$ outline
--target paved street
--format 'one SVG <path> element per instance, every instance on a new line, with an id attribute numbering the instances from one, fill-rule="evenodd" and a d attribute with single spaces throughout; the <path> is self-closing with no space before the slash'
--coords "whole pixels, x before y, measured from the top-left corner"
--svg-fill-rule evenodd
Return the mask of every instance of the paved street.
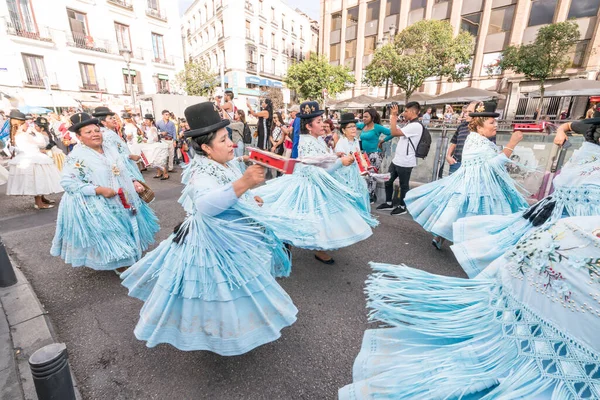
<path id="1" fill-rule="evenodd" d="M 114 273 L 67 266 L 58 258 L 50 257 L 49 251 L 55 227 L 56 209 L 49 211 L 35 211 L 32 198 L 9 198 L 4 195 L 5 187 L 0 187 L 0 233 L 11 255 L 18 261 L 48 312 L 59 339 L 67 344 L 73 369 L 84 399 L 333 399 L 341 386 L 351 382 L 352 363 L 358 352 L 364 330 L 368 327 L 363 289 L 369 270 L 368 261 L 401 263 L 444 275 L 464 276 L 448 247 L 437 252 L 430 243 L 431 237 L 407 216 L 393 217 L 386 213 L 378 214 L 381 224 L 370 239 L 351 247 L 332 253 L 336 261 L 335 265 L 327 266 L 315 261 L 311 251 L 294 249 L 294 263 L 291 277 L 280 281 L 299 309 L 298 320 L 292 327 L 283 330 L 281 339 L 241 356 L 225 358 L 206 352 L 183 352 L 164 344 L 150 350 L 133 336 L 133 331 L 142 302 L 129 297 Z M 172 174 L 171 180 L 162 182 L 151 179 L 151 173 L 145 173 L 158 198 L 152 205 L 159 215 L 162 228 L 157 241 L 164 240 L 185 215 L 176 201 L 181 189 L 179 172 Z"/>

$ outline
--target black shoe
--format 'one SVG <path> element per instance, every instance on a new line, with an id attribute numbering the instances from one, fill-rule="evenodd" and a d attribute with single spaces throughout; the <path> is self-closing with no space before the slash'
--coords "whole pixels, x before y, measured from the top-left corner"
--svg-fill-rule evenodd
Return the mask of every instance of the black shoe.
<path id="1" fill-rule="evenodd" d="M 333 262 L 335 262 L 333 258 L 331 258 L 328 260 L 324 260 L 315 255 L 314 257 L 319 261 L 325 264 L 330 265 L 335 263 Z"/>
<path id="2" fill-rule="evenodd" d="M 376 209 L 376 210 L 380 210 L 389 209 L 393 208 L 393 205 L 389 203 L 381 203 Z"/>
<path id="3" fill-rule="evenodd" d="M 402 215 L 407 213 L 407 211 L 406 207 L 400 206 L 398 206 L 391 211 L 391 215 Z"/>

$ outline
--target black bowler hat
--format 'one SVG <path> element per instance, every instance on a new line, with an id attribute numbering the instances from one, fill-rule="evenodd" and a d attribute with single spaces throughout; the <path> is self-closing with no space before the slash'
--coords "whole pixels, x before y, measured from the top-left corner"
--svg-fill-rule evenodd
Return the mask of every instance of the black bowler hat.
<path id="1" fill-rule="evenodd" d="M 500 114 L 496 112 L 497 104 L 495 101 L 488 101 L 486 102 L 480 102 L 476 107 L 475 112 L 468 114 L 472 117 L 487 117 L 496 118 L 500 116 Z"/>
<path id="2" fill-rule="evenodd" d="M 115 115 L 115 113 L 111 111 L 108 107 L 100 106 L 101 107 L 96 107 L 92 115 L 94 116 L 92 117 L 110 116 Z"/>
<path id="3" fill-rule="evenodd" d="M 600 103 L 595 106 L 594 113 L 592 118 L 585 119 L 580 121 L 580 122 L 591 125 L 600 125 Z"/>
<path id="4" fill-rule="evenodd" d="M 39 117 L 35 119 L 34 123 L 39 126 L 44 128 L 48 128 L 49 124 L 48 120 L 44 117 Z"/>
<path id="5" fill-rule="evenodd" d="M 186 119 L 190 127 L 190 130 L 185 132 L 183 136 L 192 138 L 212 133 L 230 124 L 230 121 L 221 119 L 221 115 L 213 102 L 203 102 L 186 108 L 184 112 Z"/>
<path id="6" fill-rule="evenodd" d="M 343 113 L 341 116 L 340 120 L 338 121 L 341 126 L 343 127 L 348 124 L 353 123 L 355 123 L 355 125 L 358 121 L 353 113 Z"/>
<path id="7" fill-rule="evenodd" d="M 131 114 L 130 114 L 126 112 L 122 114 L 121 118 L 126 119 L 130 119 L 132 118 Z"/>
<path id="8" fill-rule="evenodd" d="M 314 101 L 309 101 L 301 103 L 299 115 L 301 119 L 308 119 L 316 117 L 322 115 L 324 112 L 324 110 L 320 110 L 318 102 Z"/>
<path id="9" fill-rule="evenodd" d="M 152 114 L 145 114 L 144 117 L 144 119 L 153 120 L 154 120 L 154 118 Z"/>
<path id="10" fill-rule="evenodd" d="M 10 119 L 14 119 L 24 121 L 26 120 L 26 115 L 18 110 L 14 109 L 10 111 L 9 116 Z"/>
<path id="11" fill-rule="evenodd" d="M 77 132 L 81 128 L 90 125 L 99 125 L 99 120 L 93 117 L 86 113 L 75 113 L 70 118 L 72 125 L 67 129 L 72 132 Z"/>

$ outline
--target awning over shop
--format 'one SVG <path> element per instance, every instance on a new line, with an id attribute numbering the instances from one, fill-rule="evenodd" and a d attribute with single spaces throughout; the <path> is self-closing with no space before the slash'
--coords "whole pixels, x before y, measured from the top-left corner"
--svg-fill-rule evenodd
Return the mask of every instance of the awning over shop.
<path id="1" fill-rule="evenodd" d="M 405 95 L 406 94 L 402 93 L 397 95 L 383 100 L 379 102 L 374 104 L 374 106 L 379 107 L 383 107 L 392 102 L 396 102 L 400 105 L 405 105 Z M 415 92 L 410 97 L 409 101 L 415 101 L 420 103 L 425 104 L 435 97 L 435 96 L 420 92 Z"/>
<path id="2" fill-rule="evenodd" d="M 334 104 L 330 105 L 330 108 L 335 110 L 348 109 L 361 109 L 366 108 L 372 106 L 376 103 L 380 102 L 382 99 L 378 98 L 365 95 L 360 95 L 349 99 L 343 100 Z"/>
<path id="3" fill-rule="evenodd" d="M 581 79 L 574 79 L 556 84 L 546 88 L 544 95 L 549 97 L 556 96 L 566 97 L 567 96 L 593 96 L 600 95 L 600 81 Z M 540 97 L 540 90 L 529 93 L 529 97 Z"/>
<path id="4" fill-rule="evenodd" d="M 441 104 L 445 103 L 447 104 L 476 101 L 486 101 L 494 99 L 505 99 L 505 96 L 496 92 L 470 87 L 460 89 L 445 93 L 427 102 L 429 104 Z"/>
<path id="5" fill-rule="evenodd" d="M 261 84 L 261 78 L 260 78 L 256 76 L 247 76 L 245 80 L 246 82 L 247 83 L 259 85 Z"/>
<path id="6" fill-rule="evenodd" d="M 254 84 L 256 85 L 270 87 L 282 88 L 284 84 L 280 81 L 273 80 L 265 78 L 261 78 L 257 76 L 247 76 L 246 79 L 246 83 Z"/>

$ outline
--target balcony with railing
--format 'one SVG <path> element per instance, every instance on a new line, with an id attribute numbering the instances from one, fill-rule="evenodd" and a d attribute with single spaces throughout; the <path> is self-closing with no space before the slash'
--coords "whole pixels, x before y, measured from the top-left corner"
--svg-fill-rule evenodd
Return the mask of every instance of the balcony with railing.
<path id="1" fill-rule="evenodd" d="M 130 10 L 133 10 L 133 0 L 107 0 L 108 3 L 111 4 Z"/>
<path id="2" fill-rule="evenodd" d="M 144 94 L 143 84 L 141 83 L 134 83 L 130 85 L 128 83 L 124 85 L 123 92 L 124 95 L 128 95 L 131 94 L 131 88 L 133 85 L 133 89 L 134 93 L 139 94 Z"/>
<path id="3" fill-rule="evenodd" d="M 68 37 L 67 41 L 67 45 L 73 47 L 94 51 L 99 52 L 111 54 L 119 54 L 118 49 L 119 47 L 117 43 L 109 40 L 102 39 L 96 38 L 92 36 L 77 32 L 72 32 L 70 37 Z"/>
<path id="4" fill-rule="evenodd" d="M 156 55 L 153 55 L 153 57 L 152 61 L 155 63 L 173 66 L 174 65 L 175 65 L 174 59 L 172 56 L 168 56 L 156 57 Z"/>
<path id="5" fill-rule="evenodd" d="M 147 8 L 146 11 L 146 15 L 153 18 L 160 20 L 164 22 L 167 22 L 167 14 L 165 10 L 158 9 L 152 8 Z"/>
<path id="6" fill-rule="evenodd" d="M 247 71 L 250 72 L 256 73 L 257 71 L 257 63 L 250 61 L 248 61 L 246 62 L 247 66 Z"/>
<path id="7" fill-rule="evenodd" d="M 89 91 L 100 92 L 104 92 L 106 91 L 105 89 L 101 89 L 99 84 L 97 83 L 91 83 L 87 82 L 89 83 L 83 83 L 81 87 L 80 88 L 81 91 Z"/>
<path id="8" fill-rule="evenodd" d="M 24 29 L 20 23 L 7 22 L 7 33 L 10 35 L 51 43 L 54 42 L 51 35 L 49 28 L 44 26 L 38 27 L 38 29 L 35 33 Z"/>

